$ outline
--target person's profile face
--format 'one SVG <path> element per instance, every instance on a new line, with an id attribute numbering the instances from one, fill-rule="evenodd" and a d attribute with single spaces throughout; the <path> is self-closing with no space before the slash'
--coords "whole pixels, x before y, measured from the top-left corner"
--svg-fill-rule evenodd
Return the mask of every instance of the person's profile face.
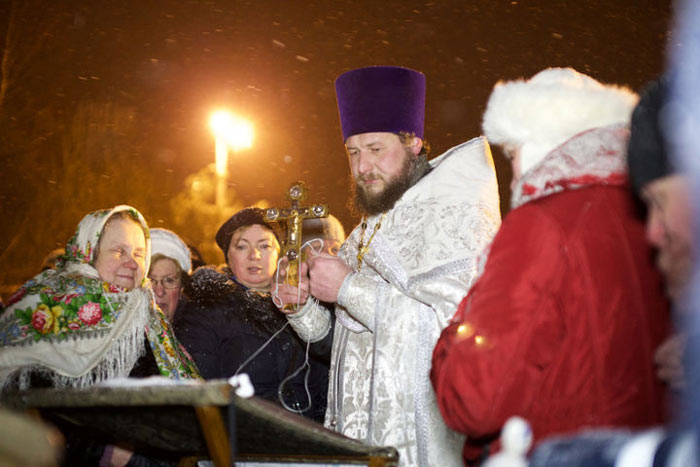
<path id="1" fill-rule="evenodd" d="M 691 201 L 687 178 L 678 174 L 668 176 L 659 178 L 648 183 L 642 188 L 642 196 L 647 206 L 646 235 L 647 239 L 657 250 L 657 265 L 664 277 L 668 296 L 675 301 L 685 289 L 690 277 L 694 253 L 692 234 Z"/>

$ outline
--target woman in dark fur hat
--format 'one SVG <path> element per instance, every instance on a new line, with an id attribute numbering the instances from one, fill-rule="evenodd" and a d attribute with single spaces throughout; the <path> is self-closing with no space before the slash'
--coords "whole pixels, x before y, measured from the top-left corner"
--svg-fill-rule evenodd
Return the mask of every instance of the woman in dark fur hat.
<path id="1" fill-rule="evenodd" d="M 306 346 L 287 325 L 287 321 L 274 304 L 270 295 L 271 282 L 276 268 L 280 247 L 274 229 L 264 221 L 263 211 L 258 208 L 247 208 L 238 212 L 222 225 L 216 235 L 216 241 L 226 257 L 227 267 L 201 267 L 191 276 L 191 300 L 175 327 L 176 334 L 194 358 L 203 377 L 207 379 L 227 378 L 239 373 L 248 373 L 255 389 L 255 394 L 266 399 L 282 403 L 286 408 L 321 422 L 325 413 L 329 366 L 314 351 L 315 344 L 311 344 L 309 355 L 310 374 L 308 380 L 308 396 L 305 384 L 305 370 L 291 377 L 305 362 Z"/>

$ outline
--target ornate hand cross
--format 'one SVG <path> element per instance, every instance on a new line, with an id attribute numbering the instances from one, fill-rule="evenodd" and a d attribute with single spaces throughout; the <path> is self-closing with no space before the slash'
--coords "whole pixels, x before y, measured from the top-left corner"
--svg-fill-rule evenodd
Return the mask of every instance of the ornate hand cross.
<path id="1" fill-rule="evenodd" d="M 292 184 L 288 191 L 286 196 L 290 203 L 290 208 L 268 208 L 265 213 L 265 220 L 268 222 L 278 222 L 286 220 L 287 226 L 287 237 L 281 253 L 287 256 L 289 263 L 286 282 L 291 285 L 298 285 L 298 269 L 301 256 L 302 220 L 308 218 L 320 218 L 328 216 L 328 210 L 326 204 L 317 204 L 312 206 L 300 207 L 299 204 L 306 199 L 308 191 L 303 182 L 299 181 Z"/>

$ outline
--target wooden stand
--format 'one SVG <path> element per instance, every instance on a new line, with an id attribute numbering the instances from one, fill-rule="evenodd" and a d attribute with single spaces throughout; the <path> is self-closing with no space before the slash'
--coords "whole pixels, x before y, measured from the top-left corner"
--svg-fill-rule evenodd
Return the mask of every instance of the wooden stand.
<path id="1" fill-rule="evenodd" d="M 195 465 L 198 459 L 210 459 L 216 467 L 253 462 L 257 465 L 305 464 L 342 466 L 347 465 L 362 465 L 374 467 L 398 466 L 398 453 L 394 448 L 370 446 L 336 433 L 267 401 L 254 397 L 246 399 L 236 396 L 233 388 L 224 380 L 190 384 L 149 384 L 149 380 L 143 380 L 143 386 L 95 387 L 84 389 L 34 389 L 17 392 L 7 392 L 2 395 L 2 406 L 19 410 L 38 410 L 44 418 L 58 420 L 89 432 L 112 443 L 129 446 L 138 451 L 167 453 L 180 459 L 180 465 Z"/>

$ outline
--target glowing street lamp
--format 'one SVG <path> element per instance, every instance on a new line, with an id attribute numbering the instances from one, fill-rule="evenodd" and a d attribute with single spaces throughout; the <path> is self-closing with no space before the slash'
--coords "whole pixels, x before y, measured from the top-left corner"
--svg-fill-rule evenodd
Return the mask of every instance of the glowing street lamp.
<path id="1" fill-rule="evenodd" d="M 221 110 L 213 113 L 210 119 L 210 124 L 215 136 L 215 170 L 217 182 L 216 193 L 216 202 L 217 206 L 224 207 L 226 196 L 226 185 L 228 161 L 228 148 L 234 151 L 252 146 L 253 130 L 251 123 L 236 117 L 229 112 Z"/>

